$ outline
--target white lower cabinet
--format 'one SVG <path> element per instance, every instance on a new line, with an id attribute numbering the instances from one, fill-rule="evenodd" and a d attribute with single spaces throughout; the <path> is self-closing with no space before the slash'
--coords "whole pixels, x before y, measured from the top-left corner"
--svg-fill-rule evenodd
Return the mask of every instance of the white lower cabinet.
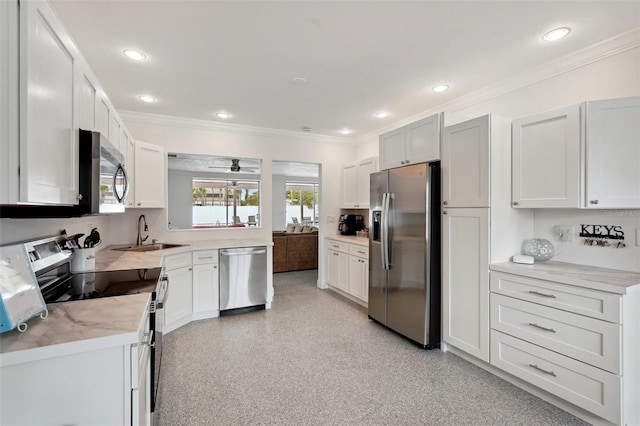
<path id="1" fill-rule="evenodd" d="M 605 292 L 554 281 L 554 276 L 549 274 L 549 279 L 541 279 L 539 271 L 536 277 L 506 273 L 493 270 L 491 274 L 491 364 L 589 413 L 615 424 L 630 425 L 640 424 L 640 409 L 637 398 L 640 387 L 640 369 L 637 364 L 640 338 L 637 331 L 640 292 L 637 288 L 625 295 Z"/>
<path id="2" fill-rule="evenodd" d="M 25 361 L 2 366 L 0 374 L 0 424 L 5 425 L 118 425 L 147 426 L 151 424 L 150 400 L 150 351 L 149 314 L 148 307 L 142 315 L 138 328 L 136 343 L 108 345 L 105 341 L 114 341 L 115 336 L 91 339 L 92 343 L 82 341 L 66 344 L 40 347 L 23 357 Z"/>
<path id="3" fill-rule="evenodd" d="M 193 318 L 198 319 L 214 317 L 219 315 L 219 285 L 218 250 L 208 250 L 206 251 L 198 251 L 193 253 Z"/>
<path id="4" fill-rule="evenodd" d="M 355 244 L 349 244 L 340 240 L 326 239 L 326 280 L 327 284 L 362 302 L 368 302 L 369 261 L 368 260 L 368 247 Z"/>
<path id="5" fill-rule="evenodd" d="M 167 333 L 191 321 L 193 309 L 192 284 L 193 279 L 192 272 L 192 258 L 191 253 L 183 253 L 165 257 L 165 272 L 168 278 L 168 287 L 166 303 L 164 307 L 165 311 L 165 326 L 164 331 Z"/>

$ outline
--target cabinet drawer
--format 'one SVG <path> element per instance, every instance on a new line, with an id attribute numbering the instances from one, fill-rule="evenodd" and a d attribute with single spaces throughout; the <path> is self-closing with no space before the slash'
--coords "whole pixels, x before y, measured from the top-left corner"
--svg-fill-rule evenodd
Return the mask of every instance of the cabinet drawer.
<path id="1" fill-rule="evenodd" d="M 189 253 L 185 253 L 168 256 L 164 257 L 164 266 L 166 271 L 168 271 L 176 269 L 187 266 L 191 266 L 192 262 L 192 255 L 189 251 Z"/>
<path id="2" fill-rule="evenodd" d="M 368 259 L 369 252 L 369 248 L 364 246 L 356 245 L 349 245 L 349 254 L 355 256 L 362 258 Z"/>
<path id="3" fill-rule="evenodd" d="M 583 315 L 616 323 L 621 323 L 621 297 L 617 295 L 549 281 L 498 272 L 491 272 L 491 291 L 509 296 Z"/>
<path id="4" fill-rule="evenodd" d="M 349 253 L 349 244 L 344 242 L 338 241 L 336 240 L 326 239 L 326 247 L 332 250 L 338 251 L 344 253 Z"/>
<path id="5" fill-rule="evenodd" d="M 205 264 L 218 263 L 218 250 L 207 250 L 205 251 L 197 251 L 193 252 L 193 258 L 192 260 L 194 265 Z"/>
<path id="6" fill-rule="evenodd" d="M 542 389 L 616 424 L 620 424 L 621 418 L 620 406 L 621 390 L 621 381 L 620 377 L 556 353 L 499 332 L 492 329 L 491 334 L 491 364 L 508 372 Z"/>
<path id="7" fill-rule="evenodd" d="M 620 354 L 621 326 L 548 307 L 496 294 L 491 294 L 491 328 L 495 329 L 568 356 L 616 374 L 620 374 Z"/>

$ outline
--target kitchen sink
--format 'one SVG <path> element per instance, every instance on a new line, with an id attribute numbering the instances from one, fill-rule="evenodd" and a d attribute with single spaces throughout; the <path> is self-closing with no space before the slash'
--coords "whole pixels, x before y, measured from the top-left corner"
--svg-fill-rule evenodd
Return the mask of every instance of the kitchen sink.
<path id="1" fill-rule="evenodd" d="M 123 251 L 144 252 L 151 251 L 167 249 L 171 248 L 187 246 L 186 244 L 157 243 L 155 244 L 135 246 L 130 246 L 118 248 L 115 248 L 112 250 Z"/>

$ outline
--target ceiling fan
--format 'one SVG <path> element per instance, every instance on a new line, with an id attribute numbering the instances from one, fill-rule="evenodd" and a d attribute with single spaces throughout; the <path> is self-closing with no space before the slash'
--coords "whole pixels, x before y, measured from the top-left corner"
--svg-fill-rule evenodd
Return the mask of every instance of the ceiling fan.
<path id="1" fill-rule="evenodd" d="M 223 167 L 210 166 L 209 168 L 213 169 L 224 170 L 225 173 L 255 173 L 256 169 L 251 168 L 243 167 L 240 166 L 240 160 L 238 159 L 231 159 L 231 164 L 229 168 Z"/>

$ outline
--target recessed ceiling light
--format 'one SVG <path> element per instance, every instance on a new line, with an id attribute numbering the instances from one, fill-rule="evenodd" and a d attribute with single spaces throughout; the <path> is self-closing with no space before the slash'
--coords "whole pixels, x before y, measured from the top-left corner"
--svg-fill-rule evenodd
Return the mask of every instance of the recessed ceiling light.
<path id="1" fill-rule="evenodd" d="M 339 131 L 339 132 L 344 135 L 347 135 L 352 133 L 352 130 L 351 130 L 347 128 L 344 128 Z"/>
<path id="2" fill-rule="evenodd" d="M 126 49 L 128 50 L 124 50 L 124 54 L 131 59 L 136 61 L 140 61 L 145 60 L 147 56 L 143 53 L 137 50 L 131 49 Z"/>
<path id="3" fill-rule="evenodd" d="M 303 85 L 307 84 L 307 79 L 303 77 L 296 77 L 291 80 L 291 83 L 295 85 Z"/>
<path id="4" fill-rule="evenodd" d="M 569 29 L 571 28 L 563 27 L 562 28 L 558 28 L 550 31 L 543 35 L 542 39 L 546 41 L 556 41 L 563 38 L 569 34 L 571 30 Z"/>
<path id="5" fill-rule="evenodd" d="M 391 115 L 390 114 L 390 113 L 386 111 L 379 111 L 374 114 L 375 117 L 380 118 L 385 118 Z"/>
<path id="6" fill-rule="evenodd" d="M 440 84 L 433 87 L 432 88 L 433 91 L 438 93 L 446 90 L 450 87 L 449 86 L 444 84 Z"/>
<path id="7" fill-rule="evenodd" d="M 228 113 L 224 112 L 220 112 L 216 113 L 216 115 L 217 117 L 223 119 L 227 119 L 231 117 L 232 116 Z"/>
<path id="8" fill-rule="evenodd" d="M 147 95 L 141 95 L 140 94 L 139 99 L 143 101 L 143 102 L 150 103 L 156 102 L 156 100 L 153 96 Z"/>

